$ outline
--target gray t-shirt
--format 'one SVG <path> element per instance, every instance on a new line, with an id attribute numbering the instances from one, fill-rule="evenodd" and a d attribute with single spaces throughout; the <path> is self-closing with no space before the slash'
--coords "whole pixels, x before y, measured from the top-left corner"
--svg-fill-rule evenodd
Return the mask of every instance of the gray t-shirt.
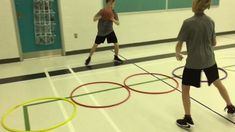
<path id="1" fill-rule="evenodd" d="M 98 24 L 98 31 L 97 35 L 100 36 L 105 36 L 111 33 L 112 31 L 113 33 L 113 22 L 110 20 L 99 19 Z M 117 13 L 113 10 L 114 18 L 115 20 L 119 20 Z M 101 16 L 101 10 L 95 15 L 97 16 Z"/>
<path id="2" fill-rule="evenodd" d="M 214 22 L 211 18 L 204 14 L 198 14 L 184 21 L 180 31 L 178 35 L 178 40 L 181 41 L 185 41 L 186 43 L 187 51 L 188 57 L 187 55 L 186 66 L 187 68 L 196 69 L 202 69 L 207 68 L 214 65 L 216 63 L 215 61 L 215 57 L 213 48 L 212 43 L 216 36 L 215 33 L 215 26 Z"/>

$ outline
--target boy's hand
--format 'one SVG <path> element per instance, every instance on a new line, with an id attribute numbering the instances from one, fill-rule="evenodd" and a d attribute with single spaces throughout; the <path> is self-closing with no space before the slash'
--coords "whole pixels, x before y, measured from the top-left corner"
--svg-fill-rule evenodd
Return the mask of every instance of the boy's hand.
<path id="1" fill-rule="evenodd" d="M 120 24 L 119 21 L 118 21 L 113 17 L 109 20 L 113 21 L 116 25 L 119 25 Z"/>
<path id="2" fill-rule="evenodd" d="M 114 17 L 113 16 L 110 20 L 114 22 L 116 21 Z"/>
<path id="3" fill-rule="evenodd" d="M 180 61 L 184 58 L 182 54 L 178 53 L 176 53 L 176 58 L 179 62 Z"/>

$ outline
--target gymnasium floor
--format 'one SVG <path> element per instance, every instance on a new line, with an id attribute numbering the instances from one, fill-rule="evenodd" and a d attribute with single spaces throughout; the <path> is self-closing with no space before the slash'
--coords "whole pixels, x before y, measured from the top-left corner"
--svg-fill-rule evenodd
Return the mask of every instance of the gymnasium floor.
<path id="1" fill-rule="evenodd" d="M 102 81 L 103 82 L 112 82 L 122 84 L 128 76 L 139 73 L 154 73 L 163 74 L 172 77 L 172 71 L 176 68 L 185 65 L 185 59 L 181 62 L 176 61 L 174 54 L 175 42 L 149 45 L 120 49 L 120 57 L 126 61 L 121 65 L 114 65 L 112 61 L 113 57 L 113 51 L 109 50 L 94 53 L 91 63 L 91 68 L 84 67 L 84 61 L 88 54 L 59 57 L 58 56 L 33 59 L 27 59 L 22 62 L 9 64 L 0 65 L 0 118 L 3 118 L 5 112 L 11 108 L 27 101 L 39 98 L 54 97 L 70 97 L 70 93 L 77 87 L 83 84 Z M 76 105 L 77 110 L 77 114 L 74 119 L 70 121 L 65 125 L 50 131 L 57 132 L 182 132 L 186 130 L 180 128 L 175 124 L 175 120 L 183 116 L 183 109 L 181 99 L 181 87 L 172 92 L 164 94 L 146 94 L 130 91 L 130 98 L 122 104 L 113 107 L 105 108 L 90 108 Z M 210 131 L 217 132 L 235 132 L 235 117 L 231 118 L 223 111 L 225 104 L 214 86 L 208 87 L 206 83 L 202 83 L 202 89 L 191 89 L 192 111 L 195 127 L 190 131 L 195 132 L 206 132 Z M 21 130 L 35 130 L 48 128 L 66 120 L 73 112 L 73 106 L 60 100 L 54 100 L 50 101 L 44 101 L 34 102 L 13 111 L 6 119 L 6 125 L 11 128 Z M 122 101 L 128 97 L 128 91 L 115 84 L 98 83 L 84 86 L 74 92 L 75 97 L 74 99 L 80 103 L 91 106 L 108 106 Z M 227 88 L 231 98 L 235 105 L 235 87 L 233 86 L 235 78 L 235 34 L 217 36 L 218 46 L 215 51 L 218 66 L 224 69 L 229 74 L 223 82 Z M 176 83 L 170 78 L 160 75 L 151 75 L 145 74 L 129 78 L 126 82 L 130 87 L 141 91 L 152 92 L 161 92 L 175 89 Z M 174 72 L 179 76 L 182 72 L 182 68 Z M 7 132 L 1 124 L 0 132 Z M 225 73 L 220 70 L 220 76 L 224 77 Z M 180 84 L 182 80 L 175 78 Z"/>

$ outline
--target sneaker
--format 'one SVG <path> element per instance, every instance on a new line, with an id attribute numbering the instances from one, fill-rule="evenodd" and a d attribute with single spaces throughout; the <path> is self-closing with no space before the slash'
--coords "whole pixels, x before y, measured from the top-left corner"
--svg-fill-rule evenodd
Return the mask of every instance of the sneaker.
<path id="1" fill-rule="evenodd" d="M 180 127 L 185 129 L 189 129 L 193 127 L 194 125 L 194 123 L 191 117 L 190 116 L 186 116 L 182 119 L 178 119 L 176 122 L 176 124 Z"/>
<path id="2" fill-rule="evenodd" d="M 119 58 L 119 57 L 115 55 L 114 57 L 114 61 L 117 62 L 122 63 L 124 61 Z"/>
<path id="3" fill-rule="evenodd" d="M 225 112 L 227 110 L 228 115 L 233 116 L 235 116 L 235 106 L 233 105 L 228 105 L 224 108 Z"/>
<path id="4" fill-rule="evenodd" d="M 85 65 L 89 65 L 91 58 L 92 57 L 88 57 L 85 62 Z"/>

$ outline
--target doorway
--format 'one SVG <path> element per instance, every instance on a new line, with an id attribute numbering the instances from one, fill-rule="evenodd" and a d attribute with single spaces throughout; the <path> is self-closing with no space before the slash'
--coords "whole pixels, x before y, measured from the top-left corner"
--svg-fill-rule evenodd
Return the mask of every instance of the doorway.
<path id="1" fill-rule="evenodd" d="M 18 25 L 20 40 L 23 56 L 23 58 L 27 58 L 38 57 L 48 55 L 61 55 L 62 53 L 61 39 L 60 28 L 60 24 L 58 12 L 58 5 L 57 0 L 14 0 Z"/>

